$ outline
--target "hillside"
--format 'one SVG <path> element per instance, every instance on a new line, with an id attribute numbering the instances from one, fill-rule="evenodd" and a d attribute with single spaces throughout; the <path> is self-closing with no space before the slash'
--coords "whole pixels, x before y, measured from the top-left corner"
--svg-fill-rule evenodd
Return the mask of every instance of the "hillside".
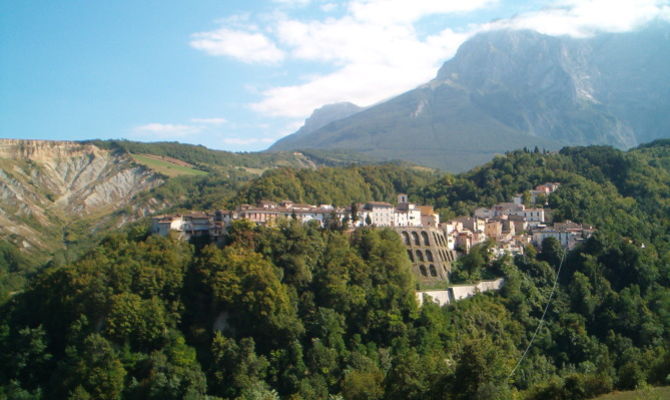
<path id="1" fill-rule="evenodd" d="M 289 220 L 274 227 L 236 221 L 222 246 L 191 245 L 171 237 L 147 236 L 139 231 L 111 234 L 84 256 L 66 266 L 53 266 L 34 277 L 26 289 L 0 306 L 0 397 L 51 399 L 175 399 L 190 398 L 245 399 L 387 399 L 394 400 L 449 399 L 586 400 L 612 391 L 666 384 L 670 366 L 670 144 L 666 139 L 623 151 L 604 146 L 570 147 L 553 154 L 517 150 L 460 175 L 425 173 L 395 165 L 337 168 L 272 170 L 243 184 L 240 201 L 261 196 L 325 201 L 329 195 L 346 204 L 362 194 L 385 196 L 387 191 L 401 189 L 449 214 L 507 199 L 510 195 L 551 179 L 562 185 L 547 198 L 556 218 L 598 225 L 597 234 L 565 255 L 556 241 L 548 240 L 538 249 L 528 247 L 524 255 L 494 258 L 486 252 L 474 252 L 454 266 L 456 271 L 505 277 L 505 285 L 499 293 L 482 294 L 442 308 L 429 304 L 417 308 L 407 255 L 399 236 L 391 230 L 362 228 L 352 233 Z M 5 250 L 0 262 L 17 258 Z M 353 180 L 349 187 L 340 187 L 342 179 Z M 525 353 L 537 329 L 537 338 Z"/>
<path id="2" fill-rule="evenodd" d="M 291 151 L 267 153 L 258 152 L 244 153 L 237 153 L 226 151 L 209 149 L 201 145 L 193 145 L 174 142 L 153 142 L 149 143 L 124 140 L 91 140 L 83 143 L 91 144 L 104 149 L 117 150 L 136 155 L 148 155 L 175 160 L 183 166 L 185 162 L 190 167 L 210 172 L 225 172 L 234 169 L 243 170 L 252 174 L 257 174 L 269 168 L 282 167 L 313 168 L 319 165 L 346 165 L 357 162 L 370 162 L 365 157 L 349 152 L 317 151 L 295 152 Z"/>
<path id="3" fill-rule="evenodd" d="M 47 262 L 57 265 L 74 260 L 95 244 L 110 230 L 123 228 L 135 223 L 146 224 L 146 217 L 160 213 L 189 209 L 224 208 L 232 204 L 245 184 L 261 174 L 276 168 L 314 169 L 324 165 L 343 165 L 368 163 L 365 158 L 351 153 L 323 151 L 265 153 L 234 153 L 172 142 L 144 143 L 121 140 L 72 142 L 17 140 L 1 139 L 0 144 L 0 249 L 7 249 L 7 262 L 0 266 L 0 294 L 21 289 L 26 276 L 31 275 Z"/>
<path id="4" fill-rule="evenodd" d="M 165 181 L 160 175 L 135 163 L 127 154 L 101 149 L 92 145 L 69 142 L 2 140 L 0 146 L 0 237 L 10 241 L 19 247 L 39 253 L 49 252 L 62 247 L 64 241 L 70 240 L 67 236 L 68 227 L 84 220 L 91 220 L 91 225 L 99 224 L 115 211 L 128 205 L 136 194 L 158 186 Z M 151 213 L 152 209 L 146 209 L 143 213 Z"/>
<path id="5" fill-rule="evenodd" d="M 435 79 L 411 91 L 310 132 L 291 135 L 278 141 L 269 150 L 310 149 L 347 149 L 380 159 L 400 159 L 457 172 L 466 170 L 491 159 L 493 155 L 524 147 L 554 150 L 566 145 L 605 144 L 625 149 L 647 141 L 668 136 L 670 121 L 668 116 L 670 81 L 664 67 L 670 62 L 670 23 L 656 22 L 637 32 L 621 34 L 605 34 L 585 39 L 546 36 L 532 31 L 501 30 L 482 33 L 465 42 L 454 57 L 443 65 Z"/>

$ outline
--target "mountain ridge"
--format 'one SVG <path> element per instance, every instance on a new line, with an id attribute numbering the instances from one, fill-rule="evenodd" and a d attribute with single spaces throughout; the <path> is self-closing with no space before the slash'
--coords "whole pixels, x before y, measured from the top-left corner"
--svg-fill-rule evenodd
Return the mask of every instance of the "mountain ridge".
<path id="1" fill-rule="evenodd" d="M 268 150 L 319 149 L 348 149 L 382 159 L 398 158 L 451 171 L 462 171 L 486 161 L 494 155 L 522 147 L 536 147 L 554 150 L 566 145 L 605 144 L 625 149 L 667 135 L 670 119 L 663 110 L 670 108 L 670 81 L 662 66 L 670 62 L 670 24 L 658 22 L 636 33 L 605 34 L 586 39 L 549 36 L 526 30 L 499 30 L 481 33 L 463 43 L 453 58 L 443 64 L 434 79 L 416 88 L 345 118 L 337 120 L 307 134 L 287 136 L 276 143 Z M 645 76 L 640 66 L 647 66 L 654 76 Z"/>

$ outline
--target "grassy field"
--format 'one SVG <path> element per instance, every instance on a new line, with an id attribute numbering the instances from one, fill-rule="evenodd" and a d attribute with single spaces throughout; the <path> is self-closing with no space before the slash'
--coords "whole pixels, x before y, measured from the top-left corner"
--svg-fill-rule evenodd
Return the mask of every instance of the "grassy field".
<path id="1" fill-rule="evenodd" d="M 670 399 L 670 387 L 651 387 L 635 391 L 619 392 L 612 393 L 601 396 L 594 400 L 665 400 Z"/>
<path id="2" fill-rule="evenodd" d="M 171 177 L 186 175 L 206 175 L 207 172 L 176 164 L 168 161 L 154 158 L 139 154 L 133 154 L 132 157 L 138 163 L 146 166 L 161 174 Z"/>

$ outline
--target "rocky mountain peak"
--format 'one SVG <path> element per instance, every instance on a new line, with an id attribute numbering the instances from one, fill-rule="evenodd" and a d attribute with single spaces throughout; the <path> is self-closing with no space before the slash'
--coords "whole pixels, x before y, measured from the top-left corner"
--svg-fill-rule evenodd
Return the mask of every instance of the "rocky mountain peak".
<path id="1" fill-rule="evenodd" d="M 456 55 L 442 66 L 434 80 L 348 117 L 326 124 L 312 131 L 300 131 L 275 143 L 272 150 L 311 149 L 347 149 L 382 159 L 401 159 L 454 171 L 463 170 L 490 159 L 494 154 L 522 147 L 558 148 L 564 145 L 584 145 L 595 144 L 626 148 L 667 136 L 670 128 L 670 75 L 666 73 L 670 58 L 670 23 L 658 21 L 633 32 L 600 34 L 588 38 L 554 37 L 527 30 L 496 30 L 480 33 L 462 44 Z"/>
<path id="2" fill-rule="evenodd" d="M 453 82 L 472 90 L 488 91 L 511 88 L 518 91 L 523 90 L 545 91 L 550 90 L 557 91 L 572 90 L 572 79 L 565 66 L 573 63 L 569 41 L 527 30 L 501 30 L 481 33 L 466 41 L 459 49 L 455 57 L 445 63 L 437 74 L 436 82 Z"/>

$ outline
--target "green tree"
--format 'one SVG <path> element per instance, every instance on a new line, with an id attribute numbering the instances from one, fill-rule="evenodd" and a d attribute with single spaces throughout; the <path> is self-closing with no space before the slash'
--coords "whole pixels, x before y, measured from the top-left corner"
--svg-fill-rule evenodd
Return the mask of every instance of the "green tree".
<path id="1" fill-rule="evenodd" d="M 120 399 L 123 391 L 126 372 L 115 351 L 107 340 L 98 334 L 91 334 L 85 339 L 80 348 L 68 348 L 66 362 L 57 375 L 62 380 L 55 382 L 58 386 L 57 391 L 60 390 L 60 383 L 64 383 L 64 388 L 71 390 L 72 398 L 85 398 L 87 394 L 92 398 L 113 400 Z"/>

